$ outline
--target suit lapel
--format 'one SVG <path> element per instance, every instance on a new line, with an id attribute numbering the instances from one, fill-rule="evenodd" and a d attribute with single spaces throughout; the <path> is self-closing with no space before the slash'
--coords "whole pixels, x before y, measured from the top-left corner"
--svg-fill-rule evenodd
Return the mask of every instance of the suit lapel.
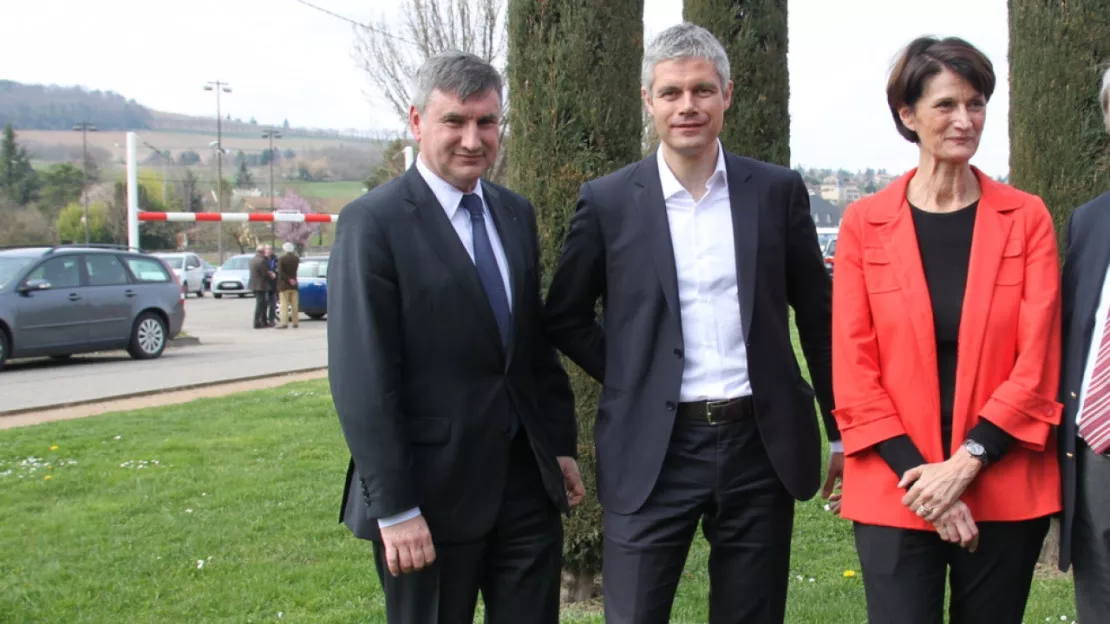
<path id="1" fill-rule="evenodd" d="M 745 340 L 749 338 L 753 312 L 757 261 L 760 199 L 754 184 L 748 183 L 752 173 L 741 160 L 726 152 L 726 164 L 736 262 L 736 269 L 743 336 Z"/>
<path id="2" fill-rule="evenodd" d="M 493 313 L 473 261 L 470 257 L 441 205 L 416 168 L 412 167 L 405 175 L 408 194 L 407 200 L 411 205 L 410 210 L 427 238 L 431 247 L 443 263 L 466 298 L 478 314 L 479 322 L 487 332 L 493 343 L 500 348 L 501 339 Z"/>
<path id="3" fill-rule="evenodd" d="M 506 365 L 510 363 L 520 325 L 521 312 L 524 308 L 524 297 L 526 290 L 524 275 L 526 263 L 526 252 L 523 246 L 525 238 L 520 229 L 520 224 L 515 211 L 505 203 L 499 191 L 489 184 L 482 182 L 483 194 L 492 214 L 501 244 L 505 252 L 512 291 L 510 342 L 507 346 L 508 355 Z"/>
<path id="4" fill-rule="evenodd" d="M 675 319 L 681 319 L 674 251 L 665 201 L 662 189 L 655 154 L 642 161 L 634 180 L 635 187 L 632 208 L 646 212 L 645 225 L 649 239 L 649 250 L 655 250 L 651 254 L 668 308 Z"/>
<path id="5" fill-rule="evenodd" d="M 1105 320 L 1097 317 L 1098 307 L 1107 272 L 1110 268 L 1110 244 L 1103 244 L 1093 248 L 1089 242 L 1085 251 L 1091 255 L 1092 269 L 1086 269 L 1083 275 L 1077 276 L 1078 281 L 1087 283 L 1087 287 L 1077 290 L 1076 310 L 1083 314 L 1083 343 L 1089 346 L 1096 324 Z M 1089 241 L 1110 240 L 1110 205 L 1099 211 L 1096 222 L 1097 232 L 1087 237 Z M 1084 366 L 1089 355 L 1084 353 Z M 1087 263 L 1081 261 L 1080 267 Z"/>
<path id="6" fill-rule="evenodd" d="M 982 192 L 975 219 L 972 244 L 958 337 L 959 346 L 953 404 L 953 431 L 965 431 L 969 409 L 978 370 L 978 359 L 985 339 L 998 273 L 1013 227 L 1012 211 L 1021 205 L 1015 199 L 1002 192 L 991 179 L 976 172 L 979 177 Z M 963 442 L 953 439 L 953 445 Z M 1025 240 L 1019 239 L 1019 244 L 1024 245 Z"/>
<path id="7" fill-rule="evenodd" d="M 931 375 L 934 383 L 926 384 L 930 389 L 934 407 L 939 410 L 940 401 L 937 371 L 937 360 L 935 331 L 931 299 L 921 260 L 916 233 L 908 202 L 905 197 L 906 187 L 913 171 L 888 187 L 893 199 L 886 210 L 877 211 L 867 218 L 877 226 L 885 256 L 889 261 L 898 280 L 907 318 L 913 330 L 925 374 Z M 865 247 L 865 261 L 867 252 Z"/>

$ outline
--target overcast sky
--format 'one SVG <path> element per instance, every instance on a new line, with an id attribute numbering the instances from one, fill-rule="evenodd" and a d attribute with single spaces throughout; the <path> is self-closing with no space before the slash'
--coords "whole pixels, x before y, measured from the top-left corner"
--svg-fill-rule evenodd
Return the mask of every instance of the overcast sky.
<path id="1" fill-rule="evenodd" d="M 292 0 L 190 0 L 187 4 L 130 0 L 41 0 L 36 2 L 0 0 L 0 11 L 7 26 L 0 40 L 0 77 L 30 83 L 73 85 L 115 91 L 155 109 L 201 115 L 214 115 L 214 96 L 201 90 L 206 80 L 230 81 L 234 93 L 223 96 L 223 110 L 235 117 L 256 117 L 260 123 L 279 123 L 284 119 L 297 126 L 372 129 L 400 127 L 385 106 L 367 99 L 368 84 L 352 57 L 354 36 L 351 25 Z M 1008 171 L 1007 0 L 930 0 L 926 3 L 883 0 L 790 0 L 791 161 L 805 166 L 856 169 L 871 167 L 901 172 L 916 164 L 917 149 L 897 135 L 885 103 L 885 82 L 892 59 L 902 46 L 921 34 L 962 36 L 983 50 L 993 62 L 1000 80 L 989 106 L 984 139 L 974 163 L 992 176 Z M 362 22 L 396 17 L 398 0 L 309 0 L 315 4 Z M 681 20 L 682 0 L 645 0 L 645 39 Z"/>

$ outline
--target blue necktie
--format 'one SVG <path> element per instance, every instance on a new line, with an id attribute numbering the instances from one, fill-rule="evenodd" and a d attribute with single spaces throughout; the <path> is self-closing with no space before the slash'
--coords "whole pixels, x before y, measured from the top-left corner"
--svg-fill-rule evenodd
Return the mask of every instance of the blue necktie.
<path id="1" fill-rule="evenodd" d="M 485 223 L 482 199 L 474 193 L 463 195 L 461 204 L 471 214 L 472 236 L 475 265 L 497 323 L 503 346 L 507 346 L 509 341 L 510 321 L 510 312 L 505 285 L 500 272 Z"/>

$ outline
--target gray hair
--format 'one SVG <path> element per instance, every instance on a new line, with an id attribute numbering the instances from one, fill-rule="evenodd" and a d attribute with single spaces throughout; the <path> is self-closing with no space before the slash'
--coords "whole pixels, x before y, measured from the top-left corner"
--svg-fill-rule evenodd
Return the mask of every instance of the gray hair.
<path id="1" fill-rule="evenodd" d="M 451 50 L 428 58 L 418 71 L 413 83 L 412 105 L 422 115 L 429 98 L 435 89 L 464 100 L 472 96 L 494 91 L 500 99 L 502 95 L 502 82 L 500 74 L 492 65 L 472 54 Z"/>
<path id="2" fill-rule="evenodd" d="M 1110 131 L 1110 66 L 1108 66 L 1102 77 L 1100 95 L 1101 110 L 1104 122 L 1108 131 Z"/>
<path id="3" fill-rule="evenodd" d="M 730 77 L 730 64 L 726 51 L 716 37 L 707 30 L 692 23 L 686 22 L 671 27 L 659 33 L 646 49 L 643 57 L 641 81 L 642 86 L 650 95 L 653 85 L 655 67 L 661 62 L 686 58 L 704 58 L 713 64 L 721 81 L 721 89 L 727 88 Z"/>

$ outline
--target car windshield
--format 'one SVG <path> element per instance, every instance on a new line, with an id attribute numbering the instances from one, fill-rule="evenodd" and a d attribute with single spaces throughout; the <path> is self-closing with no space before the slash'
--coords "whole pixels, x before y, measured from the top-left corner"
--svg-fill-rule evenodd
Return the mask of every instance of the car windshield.
<path id="1" fill-rule="evenodd" d="M 161 259 L 165 261 L 168 266 L 172 269 L 181 269 L 184 261 L 184 257 L 180 256 L 161 256 Z"/>
<path id="2" fill-rule="evenodd" d="M 0 289 L 5 287 L 19 276 L 23 269 L 35 259 L 28 257 L 0 257 Z"/>
<path id="3" fill-rule="evenodd" d="M 297 273 L 298 277 L 307 278 L 322 277 L 326 277 L 327 271 L 328 263 L 325 259 L 324 261 L 304 261 L 300 263 Z"/>
<path id="4" fill-rule="evenodd" d="M 240 256 L 238 257 L 234 257 L 226 261 L 220 268 L 223 270 L 247 270 L 249 267 L 249 257 L 245 256 Z"/>

